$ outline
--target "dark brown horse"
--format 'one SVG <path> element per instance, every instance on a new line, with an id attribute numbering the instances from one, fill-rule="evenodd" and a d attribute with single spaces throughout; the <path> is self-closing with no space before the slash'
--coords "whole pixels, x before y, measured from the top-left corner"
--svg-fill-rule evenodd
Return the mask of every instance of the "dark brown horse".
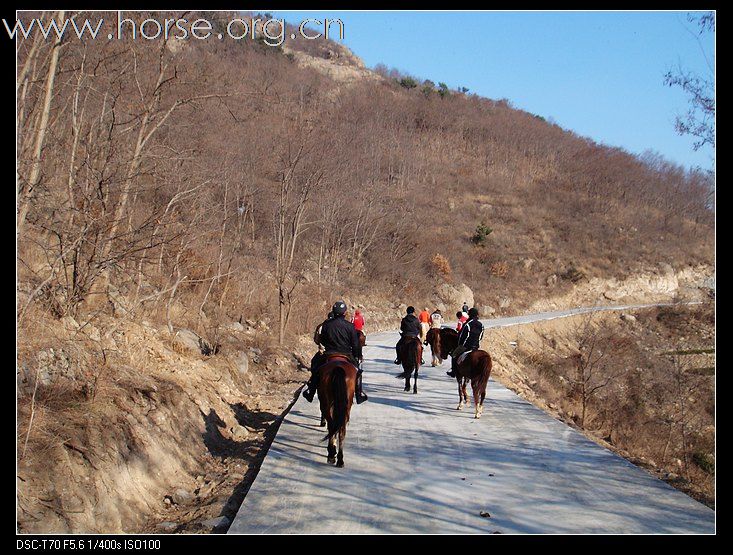
<path id="1" fill-rule="evenodd" d="M 432 367 L 442 365 L 442 362 L 448 358 L 450 351 L 445 349 L 446 343 L 456 345 L 458 336 L 456 331 L 448 328 L 431 328 L 426 335 L 425 345 L 430 345 L 432 354 Z"/>
<path id="2" fill-rule="evenodd" d="M 456 378 L 458 383 L 459 403 L 456 410 L 461 410 L 464 404 L 469 404 L 466 388 L 467 383 L 470 379 L 474 399 L 475 413 L 475 419 L 480 418 L 483 410 L 483 405 L 486 394 L 486 390 L 492 367 L 492 360 L 490 356 L 486 351 L 480 350 L 476 350 L 469 353 L 465 358 L 458 366 L 458 374 Z"/>
<path id="3" fill-rule="evenodd" d="M 318 393 L 322 417 L 326 420 L 328 432 L 324 439 L 328 439 L 328 463 L 334 464 L 338 467 L 344 467 L 343 450 L 346 434 L 346 428 L 349 421 L 351 408 L 355 392 L 357 369 L 346 356 L 331 355 L 319 370 L 320 374 Z M 338 455 L 337 452 L 337 439 L 338 441 Z"/>
<path id="4" fill-rule="evenodd" d="M 413 393 L 417 395 L 418 389 L 418 373 L 422 358 L 423 345 L 418 337 L 406 337 L 403 342 L 400 348 L 400 358 L 404 372 L 397 377 L 405 377 L 405 384 L 404 391 L 410 391 L 410 381 L 413 370 L 415 375 L 414 380 Z"/>
<path id="5" fill-rule="evenodd" d="M 492 361 L 490 356 L 486 351 L 476 350 L 469 354 L 458 367 L 458 374 L 456 378 L 458 384 L 459 400 L 457 410 L 461 410 L 464 405 L 468 405 L 469 401 L 466 388 L 470 380 L 474 398 L 475 412 L 475 418 L 480 418 L 483 410 L 483 404 L 492 367 Z M 444 327 L 440 332 L 440 357 L 446 359 L 457 346 L 458 340 L 458 333 L 454 330 Z"/>

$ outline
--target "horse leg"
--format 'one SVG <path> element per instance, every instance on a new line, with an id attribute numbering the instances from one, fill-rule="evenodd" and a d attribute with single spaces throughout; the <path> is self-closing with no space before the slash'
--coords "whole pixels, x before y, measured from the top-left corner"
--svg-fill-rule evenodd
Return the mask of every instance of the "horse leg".
<path id="1" fill-rule="evenodd" d="M 474 399 L 475 413 L 475 418 L 479 419 L 481 415 L 481 410 L 480 391 L 478 385 L 478 380 L 473 379 L 471 382 L 472 391 Z"/>
<path id="2" fill-rule="evenodd" d="M 461 387 L 463 400 L 465 405 L 467 406 L 471 403 L 469 403 L 469 399 L 467 393 L 467 384 L 468 380 L 467 378 L 463 378 L 461 382 Z"/>
<path id="3" fill-rule="evenodd" d="M 461 384 L 461 379 L 463 379 L 459 376 L 455 379 L 457 380 L 459 397 L 459 403 L 456 409 L 457 410 L 461 410 L 464 404 L 463 399 Z"/>
<path id="4" fill-rule="evenodd" d="M 334 435 L 329 438 L 327 450 L 328 450 L 328 454 L 327 461 L 330 464 L 334 464 L 336 461 L 336 436 Z"/>
<path id="5" fill-rule="evenodd" d="M 410 390 L 410 379 L 412 371 L 410 370 L 405 369 L 404 374 L 405 372 L 405 384 L 404 391 L 409 392 Z"/>
<path id="6" fill-rule="evenodd" d="M 418 385 L 418 375 L 419 367 L 416 367 L 414 371 L 415 373 L 414 379 L 413 394 L 417 394 L 418 392 L 417 383 Z"/>
<path id="7" fill-rule="evenodd" d="M 346 433 L 345 428 L 345 424 L 338 434 L 338 454 L 337 458 L 336 467 L 343 467 L 344 465 L 343 449 L 345 441 L 345 437 Z"/>

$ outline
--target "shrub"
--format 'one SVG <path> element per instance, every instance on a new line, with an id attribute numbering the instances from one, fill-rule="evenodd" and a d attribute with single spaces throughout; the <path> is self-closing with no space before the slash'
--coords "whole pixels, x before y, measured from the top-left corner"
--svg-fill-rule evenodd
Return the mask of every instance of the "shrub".
<path id="1" fill-rule="evenodd" d="M 491 275 L 497 277 L 506 277 L 509 268 L 507 263 L 503 261 L 493 263 L 490 267 L 490 271 L 489 269 Z"/>
<path id="2" fill-rule="evenodd" d="M 409 77 L 403 77 L 403 78 L 399 80 L 399 83 L 403 88 L 410 89 L 417 87 L 417 83 L 413 78 Z"/>
<path id="3" fill-rule="evenodd" d="M 434 270 L 438 272 L 446 278 L 450 277 L 452 273 L 452 269 L 449 262 L 447 258 L 441 254 L 437 253 L 431 258 L 431 263 Z"/>
<path id="4" fill-rule="evenodd" d="M 482 223 L 477 226 L 475 233 L 471 239 L 471 241 L 475 244 L 479 246 L 483 246 L 484 245 L 489 234 L 491 234 L 493 230 L 489 227 L 483 223 Z"/>
<path id="5" fill-rule="evenodd" d="M 586 277 L 584 273 L 576 269 L 574 265 L 571 265 L 563 272 L 559 275 L 562 279 L 572 281 L 570 282 L 575 283 Z"/>
<path id="6" fill-rule="evenodd" d="M 715 461 L 714 456 L 704 452 L 696 451 L 693 455 L 693 462 L 700 468 L 705 472 L 709 474 L 713 474 L 715 470 Z"/>

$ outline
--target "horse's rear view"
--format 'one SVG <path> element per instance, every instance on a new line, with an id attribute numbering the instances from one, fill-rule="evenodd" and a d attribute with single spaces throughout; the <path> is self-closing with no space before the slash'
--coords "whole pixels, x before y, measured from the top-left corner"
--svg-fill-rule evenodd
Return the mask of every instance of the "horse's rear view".
<path id="1" fill-rule="evenodd" d="M 344 467 L 343 450 L 346 434 L 346 429 L 355 392 L 357 369 L 346 357 L 333 357 L 320 368 L 320 379 L 318 387 L 318 391 L 321 413 L 326 420 L 328 432 L 324 440 L 328 439 L 328 463 L 334 464 L 338 467 Z M 338 450 L 336 445 L 338 440 Z"/>
<path id="2" fill-rule="evenodd" d="M 469 405 L 466 389 L 467 382 L 470 380 L 473 393 L 476 419 L 480 418 L 483 411 L 483 407 L 486 391 L 492 368 L 492 359 L 487 351 L 479 350 L 467 352 L 463 361 L 459 363 L 457 369 L 458 373 L 456 378 L 458 383 L 459 403 L 456 410 L 461 410 L 464 404 Z"/>

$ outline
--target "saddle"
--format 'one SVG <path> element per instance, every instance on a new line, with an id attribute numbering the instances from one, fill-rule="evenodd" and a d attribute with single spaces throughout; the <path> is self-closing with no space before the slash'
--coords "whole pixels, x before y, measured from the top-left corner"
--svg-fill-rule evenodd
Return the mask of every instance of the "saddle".
<path id="1" fill-rule="evenodd" d="M 469 350 L 464 353 L 457 358 L 456 364 L 459 366 L 465 362 L 466 358 L 475 350 Z"/>
<path id="2" fill-rule="evenodd" d="M 333 353 L 325 355 L 324 363 L 334 361 L 332 360 L 340 359 L 350 363 L 351 364 L 353 364 L 349 356 L 344 354 L 336 353 Z"/>

